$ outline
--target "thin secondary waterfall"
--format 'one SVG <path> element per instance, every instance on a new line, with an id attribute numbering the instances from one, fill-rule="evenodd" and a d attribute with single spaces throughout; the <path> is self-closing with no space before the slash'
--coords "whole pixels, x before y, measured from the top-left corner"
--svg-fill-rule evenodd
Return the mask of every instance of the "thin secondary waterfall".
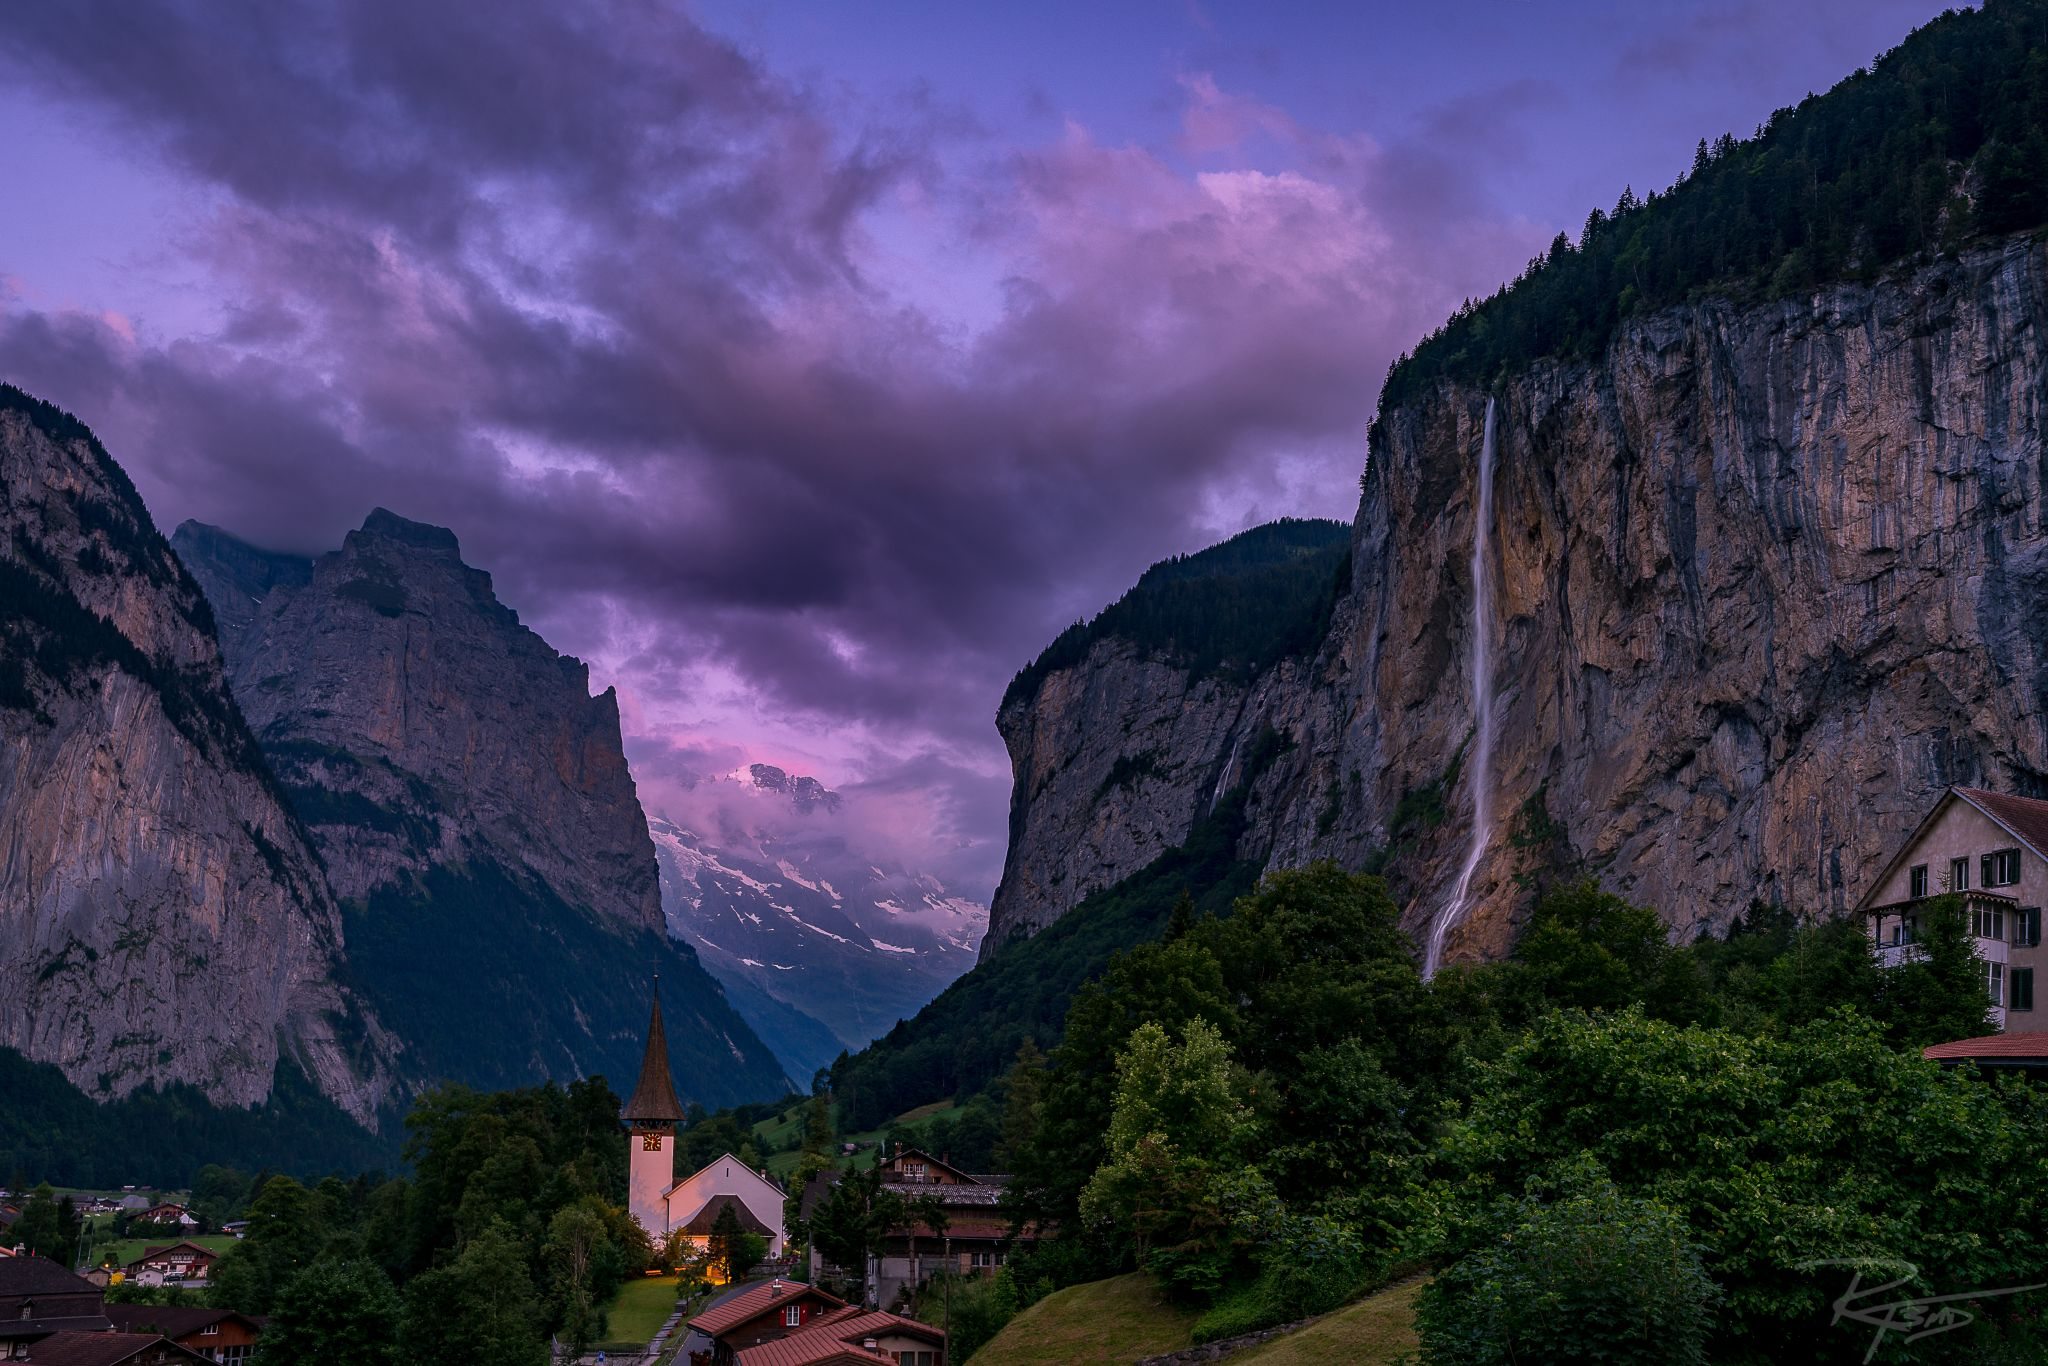
<path id="1" fill-rule="evenodd" d="M 1492 818 L 1491 760 L 1494 736 L 1494 699 L 1490 658 L 1493 608 L 1487 548 L 1493 531 L 1492 486 L 1495 455 L 1495 402 L 1489 397 L 1479 459 L 1471 567 L 1473 596 L 1470 680 L 1475 728 L 1473 745 L 1466 764 L 1473 813 L 1471 844 L 1450 898 L 1433 918 L 1426 943 L 1423 978 L 1432 979 L 1440 965 L 1446 934 L 1468 913 L 1472 885 L 1487 846 Z"/>

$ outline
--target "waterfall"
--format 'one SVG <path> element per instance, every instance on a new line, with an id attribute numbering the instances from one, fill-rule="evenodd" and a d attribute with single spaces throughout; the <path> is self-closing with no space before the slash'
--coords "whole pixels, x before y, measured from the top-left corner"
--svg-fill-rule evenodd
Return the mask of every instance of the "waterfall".
<path id="1" fill-rule="evenodd" d="M 1466 766 L 1472 807 L 1472 831 L 1470 847 L 1448 902 L 1437 912 L 1430 925 L 1423 968 L 1424 980 L 1432 978 L 1440 966 L 1444 941 L 1448 931 L 1469 912 L 1472 885 L 1488 843 L 1492 818 L 1491 762 L 1494 734 L 1494 699 L 1490 662 L 1490 639 L 1493 613 L 1487 549 L 1492 529 L 1492 484 L 1495 455 L 1495 402 L 1489 397 L 1479 458 L 1471 566 L 1473 594 L 1470 670 L 1475 736 Z"/>
<path id="2" fill-rule="evenodd" d="M 1208 808 L 1212 813 L 1225 790 L 1231 771 L 1236 765 L 1244 737 L 1240 734 L 1235 738 L 1228 756 L 1217 778 Z"/>

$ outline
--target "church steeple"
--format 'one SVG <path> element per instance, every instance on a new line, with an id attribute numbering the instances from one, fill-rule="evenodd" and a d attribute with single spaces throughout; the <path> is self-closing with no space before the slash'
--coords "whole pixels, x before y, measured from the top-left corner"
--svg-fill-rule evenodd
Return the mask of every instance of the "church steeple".
<path id="1" fill-rule="evenodd" d="M 679 1122 L 686 1118 L 672 1082 L 658 987 L 657 974 L 645 1050 L 635 1090 L 623 1109 L 622 1118 L 637 1129 Z"/>
<path id="2" fill-rule="evenodd" d="M 671 1079 L 657 972 L 653 986 L 653 999 L 646 1044 L 637 1084 L 621 1115 L 628 1129 L 628 1208 L 653 1240 L 663 1239 L 671 1225 L 668 1197 L 675 1184 L 674 1161 L 677 1124 L 686 1118 Z"/>

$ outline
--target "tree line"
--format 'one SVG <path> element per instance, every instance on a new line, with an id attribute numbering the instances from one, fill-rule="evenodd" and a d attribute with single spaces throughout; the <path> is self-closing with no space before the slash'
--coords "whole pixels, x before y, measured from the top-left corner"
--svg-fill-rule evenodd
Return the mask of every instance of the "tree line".
<path id="1" fill-rule="evenodd" d="M 1563 233 L 1513 282 L 1483 301 L 1471 301 L 1391 368 L 1381 398 L 1382 414 L 1413 401 L 1443 380 L 1481 386 L 1541 358 L 1597 356 L 1625 318 L 1711 294 L 1782 297 L 1835 281 L 1872 278 L 1901 261 L 2048 223 L 2048 4 L 2041 0 L 1997 0 L 1972 10 L 1945 13 L 1827 93 L 1775 112 L 1751 137 L 1700 140 L 1689 172 L 1668 190 L 1642 198 L 1625 188 L 1612 211 L 1592 210 L 1575 240 Z"/>

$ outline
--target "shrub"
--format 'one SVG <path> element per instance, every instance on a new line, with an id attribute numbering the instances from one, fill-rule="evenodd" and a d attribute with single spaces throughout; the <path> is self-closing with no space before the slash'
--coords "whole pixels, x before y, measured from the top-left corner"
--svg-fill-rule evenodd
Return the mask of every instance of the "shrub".
<path id="1" fill-rule="evenodd" d="M 1434 1366 L 1493 1366 L 1516 1362 L 1589 1362 L 1675 1366 L 1706 1362 L 1705 1346 L 1718 1293 L 1680 1216 L 1655 1202 L 1627 1197 L 1603 1177 L 1546 1205 L 1527 1198 L 1506 1208 L 1495 1242 L 1446 1269 L 1424 1292 L 1418 1319 L 1426 1360 Z"/>

